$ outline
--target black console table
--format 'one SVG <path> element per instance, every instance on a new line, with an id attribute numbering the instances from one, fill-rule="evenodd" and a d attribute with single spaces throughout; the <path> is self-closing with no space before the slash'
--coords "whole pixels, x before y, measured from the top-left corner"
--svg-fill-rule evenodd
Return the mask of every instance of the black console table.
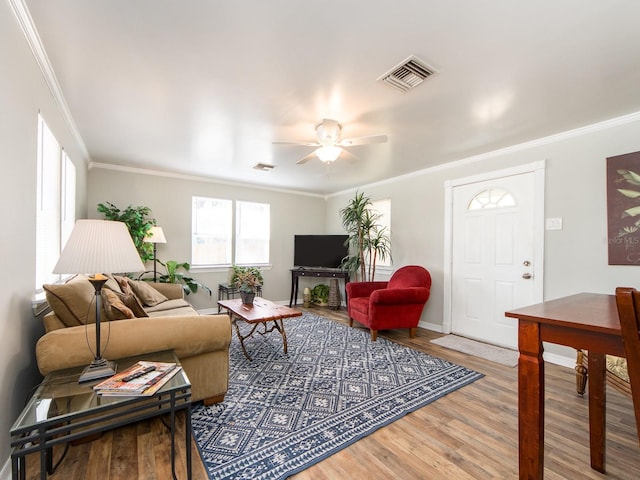
<path id="1" fill-rule="evenodd" d="M 298 269 L 291 269 L 291 290 L 289 308 L 297 304 L 298 289 L 300 277 L 315 278 L 333 278 L 344 279 L 345 285 L 345 300 L 346 298 L 346 285 L 349 281 L 349 272 L 335 269 L 296 268 Z"/>

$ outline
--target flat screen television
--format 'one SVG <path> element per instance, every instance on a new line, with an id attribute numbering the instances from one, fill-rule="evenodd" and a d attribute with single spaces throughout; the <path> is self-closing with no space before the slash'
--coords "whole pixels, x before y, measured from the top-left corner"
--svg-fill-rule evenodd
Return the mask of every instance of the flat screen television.
<path id="1" fill-rule="evenodd" d="M 311 268 L 339 268 L 344 257 L 348 255 L 348 246 L 344 246 L 348 238 L 348 235 L 294 235 L 294 267 Z"/>

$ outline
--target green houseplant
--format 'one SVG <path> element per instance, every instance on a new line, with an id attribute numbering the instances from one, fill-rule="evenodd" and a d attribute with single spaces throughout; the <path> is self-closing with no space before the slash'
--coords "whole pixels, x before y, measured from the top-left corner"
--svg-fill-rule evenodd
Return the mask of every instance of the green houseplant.
<path id="1" fill-rule="evenodd" d="M 211 298 L 212 292 L 210 288 L 190 276 L 185 275 L 185 272 L 189 272 L 190 264 L 186 262 L 180 263 L 171 259 L 165 263 L 159 260 L 157 261 L 166 268 L 166 273 L 158 276 L 158 283 L 167 283 L 182 284 L 185 294 L 188 295 L 191 293 L 197 293 L 200 289 L 206 292 Z"/>
<path id="2" fill-rule="evenodd" d="M 330 289 L 328 285 L 324 284 L 316 284 L 311 291 L 311 299 L 312 303 L 322 306 L 328 305 L 328 301 Z"/>
<path id="3" fill-rule="evenodd" d="M 257 287 L 263 285 L 263 277 L 261 271 L 255 267 L 249 267 L 233 266 L 232 271 L 231 284 L 240 292 L 242 300 L 244 304 L 249 304 L 253 303 Z"/>
<path id="4" fill-rule="evenodd" d="M 152 226 L 156 225 L 156 219 L 151 217 L 151 208 L 142 206 L 133 207 L 129 205 L 123 211 L 115 205 L 109 202 L 97 204 L 97 211 L 103 214 L 106 220 L 120 221 L 126 224 L 135 245 L 139 253 L 143 263 L 153 260 L 153 244 L 144 242 L 144 238 L 148 233 Z"/>
<path id="5" fill-rule="evenodd" d="M 190 270 L 190 264 L 186 262 L 181 263 L 171 260 L 164 262 L 158 259 L 158 263 L 164 267 L 166 273 L 157 275 L 157 282 L 162 283 L 181 284 L 184 291 L 185 295 L 196 293 L 201 290 L 208 294 L 211 298 L 212 294 L 211 289 L 206 285 L 191 277 L 184 274 Z M 152 282 L 154 281 L 153 277 L 147 277 L 146 275 L 154 271 L 145 271 L 137 277 L 140 280 Z"/>
<path id="6" fill-rule="evenodd" d="M 378 224 L 381 215 L 372 209 L 371 199 L 362 192 L 357 192 L 345 207 L 340 210 L 343 227 L 349 236 L 348 241 L 352 253 L 342 262 L 342 267 L 353 273 L 363 281 L 374 281 L 377 260 L 391 259 L 390 246 L 390 240 L 386 228 Z"/>

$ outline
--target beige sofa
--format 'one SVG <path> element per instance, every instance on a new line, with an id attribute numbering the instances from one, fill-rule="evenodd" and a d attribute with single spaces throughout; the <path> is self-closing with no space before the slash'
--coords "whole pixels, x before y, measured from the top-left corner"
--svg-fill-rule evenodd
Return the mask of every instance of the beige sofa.
<path id="1" fill-rule="evenodd" d="M 103 301 L 101 318 L 102 356 L 110 360 L 165 350 L 174 350 L 192 384 L 192 400 L 212 404 L 223 400 L 228 388 L 229 366 L 229 347 L 231 339 L 231 327 L 228 315 L 199 315 L 184 298 L 181 285 L 148 283 L 137 285 L 148 293 L 147 285 L 152 289 L 154 299 L 146 301 L 155 305 L 145 305 L 145 294 L 132 295 L 121 290 L 118 282 L 111 277 L 102 291 L 112 290 L 102 294 Z M 44 286 L 49 304 L 53 310 L 44 317 L 45 333 L 36 344 L 36 357 L 39 370 L 44 375 L 52 371 L 89 364 L 93 358 L 91 350 L 95 344 L 95 302 L 95 291 L 85 277 L 77 276 L 65 284 Z M 125 308 L 120 304 L 116 307 L 108 300 L 113 296 L 127 304 L 133 301 L 131 310 L 123 314 Z"/>

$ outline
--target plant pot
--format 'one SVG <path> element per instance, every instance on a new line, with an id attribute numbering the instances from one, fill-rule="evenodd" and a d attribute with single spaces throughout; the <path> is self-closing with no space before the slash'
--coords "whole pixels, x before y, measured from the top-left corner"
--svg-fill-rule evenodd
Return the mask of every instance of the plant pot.
<path id="1" fill-rule="evenodd" d="M 241 299 L 243 304 L 253 304 L 253 303 L 255 296 L 255 292 L 246 292 L 240 291 L 240 293 Z"/>

